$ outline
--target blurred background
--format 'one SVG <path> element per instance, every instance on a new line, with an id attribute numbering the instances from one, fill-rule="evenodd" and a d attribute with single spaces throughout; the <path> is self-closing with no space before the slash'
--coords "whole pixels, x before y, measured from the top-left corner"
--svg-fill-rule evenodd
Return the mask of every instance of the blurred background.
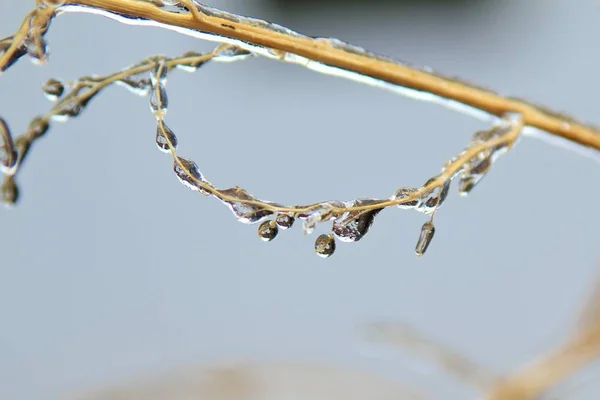
<path id="1" fill-rule="evenodd" d="M 424 216 L 397 209 L 381 213 L 368 236 L 357 244 L 338 244 L 336 255 L 324 261 L 313 253 L 313 242 L 326 227 L 305 238 L 298 226 L 266 244 L 257 239 L 256 226 L 239 225 L 221 204 L 185 189 L 173 176 L 171 162 L 154 144 L 155 122 L 144 100 L 115 87 L 97 98 L 80 119 L 53 126 L 48 136 L 36 145 L 19 178 L 22 197 L 17 209 L 0 211 L 0 399 L 64 399 L 76 392 L 182 368 L 225 362 L 294 362 L 335 366 L 368 372 L 440 399 L 468 399 L 478 394 L 471 386 L 457 383 L 433 364 L 365 339 L 363 326 L 372 322 L 405 323 L 499 373 L 507 373 L 567 339 L 596 277 L 600 257 L 599 234 L 600 163 L 529 137 L 502 159 L 469 198 L 459 198 L 454 190 L 436 218 L 437 235 L 424 258 L 413 254 Z M 435 105 L 409 100 L 387 92 L 270 60 L 253 59 L 235 64 L 210 64 L 193 75 L 177 72 L 169 80 L 169 124 L 180 140 L 179 155 L 195 160 L 209 180 L 221 187 L 240 185 L 258 197 L 289 204 L 362 197 L 385 197 L 401 186 L 420 186 L 466 145 L 473 133 L 487 124 Z M 272 21 L 309 35 L 336 37 L 379 53 L 421 65 L 572 114 L 582 120 L 598 123 L 600 4 L 594 0 L 470 1 L 211 1 L 210 6 Z M 40 69 L 24 59 L 0 79 L 0 112 L 16 134 L 23 131 L 31 118 L 51 108 L 39 88 L 49 77 L 71 80 L 83 75 L 111 73 L 155 53 L 176 55 L 189 50 L 210 51 L 215 45 L 154 28 L 130 27 L 98 16 L 70 14 L 55 20 L 47 37 L 52 48 L 51 63 Z M 0 37 L 14 33 L 34 1 L 0 0 Z M 575 392 L 568 398 L 587 399 L 600 397 L 598 382 Z M 593 366 L 571 382 L 600 374 Z"/>

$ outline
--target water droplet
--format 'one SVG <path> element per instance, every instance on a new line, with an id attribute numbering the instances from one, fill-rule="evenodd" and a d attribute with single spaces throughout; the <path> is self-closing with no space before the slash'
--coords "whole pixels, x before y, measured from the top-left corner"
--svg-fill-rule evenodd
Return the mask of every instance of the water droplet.
<path id="1" fill-rule="evenodd" d="M 346 242 L 355 242 L 361 240 L 368 232 L 376 216 L 383 208 L 376 208 L 378 209 L 365 210 L 361 210 L 346 212 L 334 220 L 333 225 L 333 231 L 340 240 Z M 358 207 L 371 205 L 375 205 L 382 202 L 381 200 L 369 199 L 360 199 L 345 203 L 345 207 Z"/>
<path id="2" fill-rule="evenodd" d="M 243 189 L 238 187 L 220 190 L 221 194 L 229 197 L 232 199 L 220 199 L 232 212 L 237 220 L 246 224 L 254 224 L 273 214 L 273 212 L 265 208 L 259 204 L 253 204 L 248 202 L 254 202 L 259 200 Z"/>
<path id="3" fill-rule="evenodd" d="M 231 62 L 236 61 L 243 60 L 254 55 L 254 54 L 247 50 L 236 47 L 230 47 L 219 52 L 215 59 L 215 60 L 222 61 Z"/>
<path id="4" fill-rule="evenodd" d="M 421 256 L 425 253 L 431 242 L 434 236 L 435 232 L 435 228 L 433 224 L 428 221 L 422 227 L 420 235 L 415 250 L 417 256 Z"/>
<path id="5" fill-rule="evenodd" d="M 296 219 L 292 216 L 287 214 L 278 214 L 276 218 L 276 222 L 279 227 L 284 230 L 286 230 L 292 227 Z"/>
<path id="6" fill-rule="evenodd" d="M 451 182 L 450 180 L 446 180 L 442 185 L 437 187 L 422 195 L 417 210 L 421 212 L 426 214 L 430 214 L 442 205 L 447 197 L 449 190 Z M 425 187 L 431 183 L 438 178 L 431 178 L 425 183 L 423 187 Z"/>
<path id="7" fill-rule="evenodd" d="M 6 145 L 2 145 L 0 148 L 0 163 L 1 171 L 5 174 L 12 174 L 16 165 L 18 159 L 18 155 L 14 148 L 10 147 Z"/>
<path id="8" fill-rule="evenodd" d="M 47 98 L 51 101 L 56 101 L 64 92 L 65 88 L 62 82 L 55 79 L 50 79 L 43 85 L 42 89 Z"/>
<path id="9" fill-rule="evenodd" d="M 16 138 L 14 143 L 16 150 L 18 154 L 18 158 L 17 165 L 24 159 L 31 148 L 32 143 L 29 138 L 24 136 L 19 136 L 21 137 Z"/>
<path id="10" fill-rule="evenodd" d="M 187 72 L 194 72 L 206 63 L 206 59 L 202 61 L 191 61 L 188 63 L 181 63 L 177 64 L 177 68 Z M 185 58 L 199 58 L 203 56 L 203 54 L 194 51 L 190 51 L 183 54 L 179 57 L 180 59 Z"/>
<path id="11" fill-rule="evenodd" d="M 277 236 L 278 232 L 278 226 L 275 221 L 270 220 L 268 221 L 264 221 L 259 227 L 258 234 L 262 241 L 268 242 L 272 241 Z"/>
<path id="12" fill-rule="evenodd" d="M 459 188 L 458 186 L 459 195 L 463 196 L 467 196 L 489 171 L 492 165 L 492 161 L 490 157 L 489 157 L 479 161 L 477 161 L 464 171 L 459 181 Z"/>
<path id="13" fill-rule="evenodd" d="M 62 122 L 66 121 L 71 118 L 80 115 L 85 107 L 86 103 L 82 102 L 75 98 L 65 98 L 66 101 L 58 104 L 52 116 L 53 120 Z"/>
<path id="14" fill-rule="evenodd" d="M 459 195 L 464 197 L 468 195 L 477 184 L 480 179 L 481 178 L 475 178 L 471 176 L 466 176 L 468 177 L 462 178 L 459 182 L 458 189 Z"/>
<path id="15" fill-rule="evenodd" d="M 471 147 L 488 142 L 492 140 L 498 139 L 510 132 L 515 121 L 509 120 L 504 120 L 502 125 L 495 126 L 488 130 L 479 131 L 474 134 L 472 141 L 468 146 Z M 479 154 L 478 153 L 478 158 L 482 160 L 490 157 L 490 154 L 493 154 L 493 160 L 504 154 L 510 149 L 511 143 L 502 143 L 489 150 L 489 149 Z"/>
<path id="16" fill-rule="evenodd" d="M 165 59 L 160 59 L 156 64 L 152 70 L 150 76 L 150 80 L 153 87 L 159 86 L 165 86 L 167 82 L 168 67 L 167 63 Z"/>
<path id="17" fill-rule="evenodd" d="M 29 55 L 32 62 L 37 65 L 43 65 L 47 61 L 48 53 L 49 55 L 48 46 L 46 41 L 39 33 L 35 33 L 25 41 L 25 46 L 27 54 Z"/>
<path id="18" fill-rule="evenodd" d="M 484 130 L 478 131 L 473 135 L 472 139 L 472 143 L 474 144 L 478 144 L 485 143 L 495 138 L 499 132 L 498 128 L 494 127 L 494 128 L 488 130 Z"/>
<path id="19" fill-rule="evenodd" d="M 315 244 L 315 251 L 320 257 L 325 258 L 329 257 L 335 252 L 336 246 L 334 236 L 333 234 L 322 234 L 316 239 Z"/>
<path id="20" fill-rule="evenodd" d="M 397 190 L 391 198 L 393 200 L 401 200 L 413 194 L 419 190 L 415 188 L 404 187 Z M 410 201 L 404 202 L 397 205 L 398 208 L 405 209 L 411 209 L 417 207 L 419 203 L 419 199 L 415 199 Z"/>
<path id="21" fill-rule="evenodd" d="M 316 205 L 306 206 L 297 206 L 297 208 L 309 208 L 309 211 L 301 212 L 297 214 L 297 218 L 304 220 L 303 226 L 304 234 L 307 235 L 313 233 L 318 223 L 325 222 L 334 217 L 332 210 L 335 208 L 344 208 L 345 204 L 339 201 L 327 201 Z"/>
<path id="22" fill-rule="evenodd" d="M 0 165 L 2 173 L 8 174 L 12 173 L 18 159 L 18 155 L 15 149 L 15 147 L 8 124 L 6 123 L 4 119 L 0 118 Z"/>
<path id="23" fill-rule="evenodd" d="M 2 201 L 7 207 L 11 207 L 15 205 L 18 200 L 19 196 L 19 190 L 14 179 L 14 176 L 6 176 L 3 184 L 0 189 L 2 196 Z"/>
<path id="24" fill-rule="evenodd" d="M 170 153 L 171 146 L 177 150 L 178 142 L 177 138 L 171 129 L 165 124 L 163 120 L 159 120 L 158 122 L 156 134 L 156 144 L 160 150 L 166 153 Z"/>
<path id="25" fill-rule="evenodd" d="M 148 95 L 151 88 L 149 80 L 145 79 L 138 79 L 124 78 L 124 79 L 117 81 L 116 84 L 124 87 L 130 92 L 141 97 Z"/>
<path id="26" fill-rule="evenodd" d="M 174 160 L 174 165 L 173 169 L 177 177 L 183 185 L 195 191 L 199 191 L 206 195 L 210 195 L 210 192 L 203 188 L 200 182 L 208 184 L 204 179 L 196 163 L 190 160 L 185 159 L 181 157 L 176 157 L 177 160 Z"/>
<path id="27" fill-rule="evenodd" d="M 303 230 L 305 235 L 309 235 L 313 233 L 315 231 L 316 227 L 321 220 L 322 220 L 322 216 L 320 212 L 315 212 L 311 214 L 306 218 L 305 219 L 303 223 Z"/>
<path id="28" fill-rule="evenodd" d="M 49 124 L 47 120 L 46 120 L 42 117 L 35 117 L 30 123 L 28 129 L 33 138 L 38 138 L 42 136 L 47 132 L 49 128 Z"/>
<path id="29" fill-rule="evenodd" d="M 168 99 L 166 89 L 162 84 L 157 87 L 153 87 L 151 91 L 150 101 L 149 102 L 152 113 L 156 116 L 165 116 L 168 108 Z"/>

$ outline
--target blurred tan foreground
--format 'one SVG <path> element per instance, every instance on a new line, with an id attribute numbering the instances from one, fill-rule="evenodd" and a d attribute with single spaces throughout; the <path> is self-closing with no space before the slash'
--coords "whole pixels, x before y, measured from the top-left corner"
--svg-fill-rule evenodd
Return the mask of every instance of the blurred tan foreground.
<path id="1" fill-rule="evenodd" d="M 102 390 L 75 398 L 85 400 L 203 400 L 327 400 L 335 399 L 358 400 L 377 399 L 381 400 L 416 399 L 422 398 L 399 386 L 372 374 L 331 366 L 282 364 L 262 365 L 241 364 L 235 365 L 182 370 L 176 373 Z"/>
<path id="2" fill-rule="evenodd" d="M 431 398 L 419 394 L 411 389 L 370 373 L 332 366 L 301 364 L 259 364 L 243 363 L 183 369 L 166 375 L 151 377 L 138 381 L 92 391 L 70 397 L 79 400 L 299 400 L 329 400 L 333 399 L 356 400 L 376 399 L 381 400 L 420 399 Z M 544 398 L 559 385 L 600 357 L 600 283 L 599 279 L 582 311 L 581 320 L 564 344 L 548 354 L 542 355 L 530 364 L 502 377 L 489 371 L 466 357 L 421 334 L 402 324 L 376 324 L 370 327 L 371 338 L 395 347 L 413 352 L 419 357 L 428 359 L 454 378 L 480 390 L 483 398 L 490 400 L 531 400 Z"/>

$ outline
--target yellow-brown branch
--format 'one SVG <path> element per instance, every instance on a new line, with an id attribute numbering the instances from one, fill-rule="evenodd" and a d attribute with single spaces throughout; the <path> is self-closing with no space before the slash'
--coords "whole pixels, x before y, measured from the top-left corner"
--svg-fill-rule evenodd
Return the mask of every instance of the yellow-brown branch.
<path id="1" fill-rule="evenodd" d="M 334 67 L 353 72 L 389 83 L 429 93 L 458 102 L 496 116 L 501 116 L 511 112 L 522 114 L 524 125 L 540 129 L 554 135 L 593 149 L 600 150 L 600 129 L 574 121 L 570 118 L 534 105 L 522 100 L 504 97 L 496 93 L 461 82 L 402 64 L 345 51 L 334 47 L 331 42 L 304 37 L 296 37 L 276 32 L 266 28 L 249 24 L 242 19 L 238 23 L 227 19 L 201 14 L 201 19 L 189 14 L 177 14 L 162 9 L 149 2 L 144 2 L 137 0 L 66 0 L 65 5 L 90 7 L 107 12 L 133 18 L 142 18 L 175 27 L 210 33 L 264 47 L 283 53 L 290 53 Z"/>

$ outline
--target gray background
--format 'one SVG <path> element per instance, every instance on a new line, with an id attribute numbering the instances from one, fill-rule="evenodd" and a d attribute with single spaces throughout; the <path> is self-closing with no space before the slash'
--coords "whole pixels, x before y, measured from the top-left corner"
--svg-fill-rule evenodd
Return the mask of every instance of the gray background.
<path id="1" fill-rule="evenodd" d="M 404 322 L 500 372 L 507 372 L 566 339 L 595 277 L 598 263 L 600 163 L 528 137 L 503 159 L 468 199 L 452 195 L 436 218 L 437 234 L 428 254 L 419 260 L 413 253 L 423 216 L 410 211 L 386 210 L 375 222 L 372 232 L 360 243 L 339 245 L 336 255 L 324 261 L 313 254 L 314 236 L 304 237 L 299 226 L 267 244 L 257 240 L 255 227 L 238 224 L 221 204 L 185 189 L 173 176 L 169 158 L 154 147 L 155 123 L 145 100 L 114 87 L 98 97 L 80 119 L 57 125 L 36 145 L 19 178 L 23 200 L 15 210 L 0 212 L 0 397 L 4 399 L 60 399 L 63 393 L 189 365 L 203 365 L 222 360 L 295 360 L 344 365 L 373 371 L 429 391 L 444 399 L 472 398 L 476 393 L 395 350 L 365 342 L 359 326 L 374 321 Z M 473 132 L 487 126 L 464 115 L 365 86 L 268 60 L 254 59 L 242 63 L 209 65 L 197 74 L 174 73 L 169 82 L 170 109 L 167 121 L 180 139 L 180 155 L 196 160 L 204 174 L 220 187 L 239 185 L 261 198 L 291 203 L 390 195 L 397 187 L 422 184 L 467 143 Z M 597 1 L 506 1 L 404 6 L 388 2 L 290 12 L 278 2 L 210 1 L 211 6 L 264 18 L 312 35 L 337 37 L 380 53 L 422 65 L 571 113 L 582 120 L 598 122 L 600 5 Z M 0 113 L 17 133 L 23 130 L 31 117 L 50 108 L 38 87 L 50 76 L 68 80 L 91 73 L 106 74 L 155 53 L 174 55 L 191 49 L 207 51 L 215 45 L 155 29 L 130 27 L 96 16 L 70 14 L 55 21 L 48 36 L 52 49 L 51 64 L 40 69 L 24 59 L 0 79 Z M 14 32 L 34 1 L 0 1 L 0 37 Z M 595 398 L 600 392 L 598 384 L 583 389 L 571 398 Z M 333 160 L 361 160 L 348 167 Z"/>

